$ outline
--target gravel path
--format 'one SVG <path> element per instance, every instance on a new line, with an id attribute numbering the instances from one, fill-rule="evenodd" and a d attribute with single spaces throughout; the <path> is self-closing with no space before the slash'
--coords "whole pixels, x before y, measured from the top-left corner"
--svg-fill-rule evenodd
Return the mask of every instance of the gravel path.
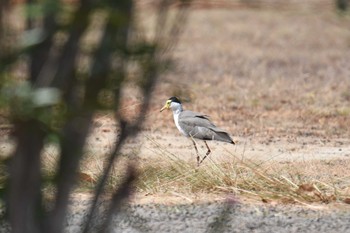
<path id="1" fill-rule="evenodd" d="M 231 204 L 209 203 L 210 204 L 174 205 L 173 206 L 156 204 L 136 205 L 130 205 L 125 208 L 123 212 L 115 217 L 113 221 L 111 232 L 117 233 L 158 232 L 180 232 L 184 233 L 205 232 L 303 232 L 350 232 L 350 212 L 345 210 L 319 210 L 307 209 L 299 207 L 283 206 L 275 206 Z M 84 215 L 85 208 L 75 208 L 76 210 L 70 214 L 67 224 L 67 232 L 78 232 L 80 227 L 79 223 Z M 84 201 L 78 205 L 84 205 Z"/>
<path id="2" fill-rule="evenodd" d="M 329 233 L 336 232 L 350 232 L 350 210 L 320 210 L 308 209 L 292 206 L 276 206 L 232 204 L 208 203 L 207 204 L 175 205 L 148 204 L 140 205 L 127 205 L 119 215 L 114 217 L 110 232 L 117 233 L 164 232 L 175 233 L 180 232 L 184 233 L 237 232 L 252 232 L 256 233 L 269 232 L 301 232 L 316 233 L 325 232 Z M 75 201 L 72 206 L 74 210 L 70 212 L 67 219 L 66 232 L 71 233 L 81 232 L 82 221 L 86 216 L 89 203 L 86 199 L 79 201 Z M 0 226 L 0 233 L 9 232 L 9 227 L 3 223 Z"/>

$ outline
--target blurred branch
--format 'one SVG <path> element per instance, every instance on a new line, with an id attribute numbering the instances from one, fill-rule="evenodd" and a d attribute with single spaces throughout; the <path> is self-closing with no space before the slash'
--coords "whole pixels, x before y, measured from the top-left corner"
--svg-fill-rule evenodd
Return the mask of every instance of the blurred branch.
<path id="1" fill-rule="evenodd" d="M 126 48 L 127 44 L 130 27 L 133 6 L 131 1 L 121 1 L 115 5 L 115 10 L 119 10 L 120 12 L 124 12 L 124 17 L 125 22 L 129 22 L 118 26 L 114 25 L 114 19 L 113 15 L 109 15 L 105 32 L 100 49 L 100 53 L 96 53 L 96 58 L 95 65 L 97 66 L 94 75 L 96 75 L 89 79 L 89 83 L 88 88 L 92 91 L 89 96 L 87 96 L 87 99 L 94 99 L 93 96 L 97 97 L 97 93 L 94 90 L 95 85 L 101 85 L 101 83 L 98 83 L 96 72 L 98 72 L 98 66 L 100 61 L 103 61 L 109 64 L 109 56 L 102 56 L 102 53 L 110 48 L 104 48 L 104 44 L 112 43 L 108 40 L 110 35 L 107 34 L 109 28 L 114 26 L 116 29 L 112 38 L 116 36 L 116 44 L 118 48 Z M 121 132 L 117 140 L 113 150 L 105 164 L 104 172 L 100 178 L 95 190 L 96 190 L 90 211 L 88 217 L 87 223 L 84 232 L 89 232 L 91 229 L 92 220 L 96 207 L 96 205 L 103 191 L 103 189 L 108 177 L 114 161 L 124 142 L 127 137 L 128 137 L 126 129 L 126 122 L 120 122 L 120 128 Z M 125 78 L 125 74 L 124 70 L 125 68 L 123 61 L 118 65 L 119 75 L 122 77 L 117 81 L 119 82 L 117 86 L 121 87 L 123 79 Z M 121 88 L 116 88 L 114 95 L 117 96 L 116 97 L 120 95 Z M 118 108 L 119 103 L 116 101 L 116 108 Z M 114 14 L 113 10 L 110 14 Z M 104 76 L 108 75 L 105 72 Z"/>
<path id="2" fill-rule="evenodd" d="M 60 167 L 57 175 L 58 181 L 57 185 L 56 204 L 50 223 L 48 231 L 51 232 L 61 232 L 63 227 L 63 223 L 68 204 L 69 195 L 76 180 L 71 178 L 76 176 L 78 165 L 82 154 L 82 150 L 86 140 L 91 124 L 95 108 L 100 90 L 105 87 L 110 69 L 110 58 L 112 50 L 111 49 L 112 44 L 115 40 L 116 35 L 116 31 L 109 20 L 105 27 L 103 35 L 98 48 L 95 53 L 94 60 L 86 86 L 85 97 L 81 107 L 75 105 L 75 89 L 70 87 L 69 99 L 67 99 L 67 103 L 71 105 L 70 108 L 74 113 L 73 118 L 68 121 L 62 133 L 61 154 Z M 75 40 L 69 40 L 67 41 L 76 47 L 79 46 L 73 42 L 77 43 L 80 35 L 76 34 Z M 74 68 L 64 61 L 66 60 L 62 60 L 63 64 L 69 65 L 64 67 L 66 71 Z M 71 54 L 68 49 L 66 55 Z M 84 14 L 90 11 L 85 9 Z M 81 29 L 87 28 L 85 24 Z"/>
<path id="3" fill-rule="evenodd" d="M 99 96 L 104 89 L 112 90 L 114 97 L 114 111 L 120 127 L 120 134 L 116 141 L 113 149 L 104 162 L 104 170 L 97 183 L 91 208 L 85 223 L 84 232 L 94 232 L 93 219 L 97 204 L 105 190 L 110 173 L 127 138 L 136 136 L 141 128 L 148 110 L 153 89 L 157 80 L 169 58 L 169 51 L 176 43 L 186 18 L 188 3 L 184 0 L 171 24 L 170 9 L 170 1 L 162 1 L 158 13 L 159 14 L 154 42 L 141 42 L 135 52 L 130 34 L 134 28 L 134 2 L 129 0 L 111 1 L 80 0 L 79 4 L 71 14 L 71 19 L 64 27 L 59 19 L 63 10 L 62 6 L 63 2 L 51 0 L 42 1 L 28 0 L 27 4 L 33 4 L 43 11 L 35 15 L 30 11 L 25 19 L 27 29 L 23 35 L 24 39 L 29 39 L 8 54 L 0 55 L 0 71 L 2 76 L 8 75 L 7 67 L 17 63 L 26 63 L 22 55 L 28 55 L 30 63 L 28 65 L 28 82 L 14 87 L 14 91 L 8 97 L 8 104 L 13 114 L 11 115 L 14 126 L 14 137 L 18 141 L 10 165 L 9 189 L 7 199 L 10 223 L 14 232 L 43 232 L 58 233 L 63 232 L 65 218 L 69 204 L 69 198 L 75 185 L 84 146 L 91 128 L 94 115 L 99 108 Z M 42 189 L 41 156 L 46 137 L 51 133 L 55 133 L 59 138 L 60 155 L 54 182 L 55 187 L 54 206 L 48 211 L 44 205 Z M 139 74 L 139 85 L 143 98 L 139 114 L 133 122 L 120 114 L 120 104 L 124 82 L 127 78 L 130 59 L 137 62 L 141 70 Z M 99 225 L 103 232 L 107 231 L 112 218 L 122 203 L 130 194 L 133 182 L 136 178 L 136 171 L 131 167 L 125 177 L 124 181 L 113 194 L 105 219 Z M 106 17 L 106 22 L 98 30 L 102 32 L 92 52 L 83 53 L 80 44 L 90 24 L 90 18 L 98 10 L 102 10 Z M 61 122 L 56 131 L 52 129 L 49 122 L 56 120 L 52 114 L 56 104 L 64 104 L 65 112 L 60 117 Z M 56 92 L 60 92 L 62 96 L 61 102 L 50 100 L 46 106 L 39 105 L 34 98 L 41 90 L 48 94 L 40 97 L 55 99 Z M 91 60 L 88 71 L 78 71 L 79 56 L 86 56 Z M 31 32 L 35 32 L 34 43 L 27 34 Z M 57 41 L 57 35 L 64 35 L 65 41 Z M 3 25 L 3 15 L 1 14 L 1 25 Z M 0 13 L 4 11 L 2 3 Z M 0 40 L 4 38 L 0 33 Z"/>
<path id="4" fill-rule="evenodd" d="M 94 197 L 92 203 L 92 205 L 89 212 L 84 230 L 83 233 L 93 232 L 94 223 L 93 220 L 95 216 L 94 213 L 97 213 L 96 208 L 97 208 L 97 204 L 104 190 L 104 187 L 106 183 L 112 167 L 118 153 L 122 147 L 123 144 L 127 138 L 126 123 L 122 123 L 120 127 L 121 131 L 113 150 L 107 159 L 105 163 L 104 171 L 99 180 L 95 189 Z"/>
<path id="5" fill-rule="evenodd" d="M 2 2 L 0 4 L 0 37 L 2 40 L 3 36 L 4 24 L 5 19 L 5 15 L 4 15 L 6 10 L 8 10 L 9 6 L 8 7 L 9 1 L 10 0 L 2 0 Z"/>
<path id="6" fill-rule="evenodd" d="M 88 224 L 83 233 L 93 232 L 91 224 L 95 214 L 98 201 L 103 191 L 109 175 L 113 165 L 116 159 L 123 144 L 127 137 L 134 137 L 139 131 L 144 121 L 145 116 L 149 106 L 151 94 L 155 83 L 158 77 L 160 71 L 159 69 L 161 65 L 165 58 L 164 56 L 159 56 L 160 54 L 164 54 L 161 46 L 159 46 L 159 50 L 155 50 L 147 54 L 147 64 L 142 73 L 143 77 L 142 78 L 143 80 L 141 89 L 143 94 L 143 99 L 137 119 L 132 123 L 128 123 L 128 121 L 122 118 L 120 114 L 117 113 L 117 119 L 119 122 L 121 132 L 116 142 L 114 149 L 106 160 L 105 165 L 104 172 L 101 177 L 98 183 L 95 194 L 92 206 L 87 220 Z M 168 39 L 167 43 L 176 43 L 172 40 L 178 36 L 173 34 L 174 37 L 165 37 Z M 157 28 L 159 35 L 161 34 L 161 29 Z M 115 97 L 119 96 L 119 92 L 115 92 Z M 185 9 L 182 7 L 181 11 Z M 177 33 L 181 31 L 178 29 Z M 162 4 L 161 7 L 165 7 Z M 167 41 L 163 41 L 164 44 Z M 174 21 L 176 22 L 176 18 Z"/>
<path id="7" fill-rule="evenodd" d="M 169 35 L 170 38 L 172 38 L 171 44 L 170 42 L 164 50 L 165 53 L 170 52 L 174 47 L 177 43 L 179 38 L 179 35 L 181 35 L 182 31 L 180 31 L 184 29 L 184 26 L 182 26 L 186 23 L 189 13 L 191 0 L 182 0 L 180 5 L 179 6 L 180 10 L 178 10 L 177 15 L 174 17 L 178 20 L 175 20 L 175 21 L 171 27 Z"/>
<path id="8" fill-rule="evenodd" d="M 53 37 L 57 29 L 56 16 L 59 9 L 58 4 L 53 0 L 44 0 L 45 8 L 48 4 L 50 7 L 54 6 L 54 9 L 48 11 L 44 11 L 43 25 L 40 33 L 44 38 L 41 42 L 37 44 L 31 49 L 30 56 L 30 72 L 29 79 L 33 85 L 35 83 L 45 63 L 48 61 L 50 52 L 52 48 L 53 42 Z M 35 23 L 31 16 L 27 16 L 27 30 L 32 30 L 36 29 Z M 28 0 L 27 4 L 32 4 L 37 1 L 32 0 Z"/>
<path id="9" fill-rule="evenodd" d="M 64 221 L 68 206 L 69 196 L 75 183 L 78 165 L 81 158 L 83 147 L 85 143 L 87 135 L 90 129 L 93 113 L 83 111 L 77 116 L 67 121 L 67 122 L 63 128 L 61 141 L 60 145 L 61 149 L 61 153 L 57 175 L 56 177 L 57 181 L 57 188 L 55 200 L 55 205 L 52 213 L 48 216 L 47 225 L 44 232 L 58 233 L 63 231 Z"/>
<path id="10" fill-rule="evenodd" d="M 38 80 L 37 86 L 53 86 L 59 88 L 65 92 L 69 92 L 66 90 L 70 85 L 71 78 L 74 74 L 74 69 L 76 66 L 76 59 L 80 48 L 79 44 L 81 39 L 89 24 L 89 18 L 96 4 L 95 4 L 94 0 L 81 0 L 79 8 L 74 12 L 74 17 L 69 26 L 67 27 L 69 28 L 67 33 L 69 37 L 67 41 L 63 47 L 62 51 L 57 61 L 56 61 L 52 57 L 51 61 L 48 61 L 46 66 L 40 76 Z"/>
<path id="11" fill-rule="evenodd" d="M 336 6 L 338 10 L 345 11 L 348 9 L 349 1 L 350 0 L 336 0 Z"/>
<path id="12" fill-rule="evenodd" d="M 2 73 L 7 68 L 8 64 L 10 64 L 18 58 L 19 57 L 11 54 L 10 53 L 11 48 L 12 50 L 12 46 L 9 46 L 9 30 L 8 32 L 9 27 L 7 23 L 9 20 L 9 15 L 11 11 L 11 6 L 10 8 L 9 0 L 2 0 L 0 4 L 0 49 L 1 53 L 0 54 L 0 72 Z M 0 81 L 5 78 L 1 75 L 0 77 Z M 4 82 L 0 82 L 0 86 L 2 86 Z"/>
<path id="13" fill-rule="evenodd" d="M 124 201 L 129 198 L 133 190 L 132 189 L 133 184 L 137 178 L 137 174 L 134 166 L 133 165 L 129 165 L 126 175 L 123 182 L 120 184 L 118 190 L 116 190 L 112 197 L 111 202 L 108 209 L 107 210 L 106 218 L 101 225 L 101 228 L 98 228 L 100 233 L 104 232 L 108 232 L 108 229 L 111 223 L 113 217 L 119 212 Z"/>

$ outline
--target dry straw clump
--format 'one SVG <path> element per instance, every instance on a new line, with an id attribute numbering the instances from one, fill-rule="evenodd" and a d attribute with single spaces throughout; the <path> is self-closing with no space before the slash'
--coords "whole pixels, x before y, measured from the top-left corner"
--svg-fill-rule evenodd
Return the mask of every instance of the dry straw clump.
<path id="1" fill-rule="evenodd" d="M 339 161 L 307 161 L 291 163 L 272 161 L 265 163 L 257 163 L 257 161 L 245 160 L 237 157 L 233 154 L 228 152 L 228 160 L 219 163 L 209 159 L 208 161 L 198 168 L 194 163 L 189 163 L 178 158 L 163 148 L 158 148 L 163 155 L 161 159 L 156 161 L 143 161 L 140 165 L 139 170 L 140 176 L 137 185 L 137 190 L 140 192 L 154 194 L 175 192 L 188 197 L 201 193 L 214 194 L 233 194 L 242 196 L 267 202 L 277 201 L 283 203 L 294 203 L 305 204 L 317 202 L 320 203 L 328 203 L 336 201 L 346 201 L 349 194 L 348 186 L 350 181 L 350 173 L 345 171 L 349 160 Z M 335 174 L 338 170 L 340 174 Z"/>
<path id="2" fill-rule="evenodd" d="M 158 157 L 140 159 L 136 157 L 132 158 L 128 155 L 123 156 L 115 163 L 108 181 L 108 190 L 113 191 L 123 179 L 127 165 L 132 160 L 138 160 L 138 179 L 135 185 L 135 192 L 144 195 L 150 194 L 154 196 L 167 194 L 171 195 L 175 193 L 190 200 L 197 196 L 212 196 L 233 195 L 269 203 L 271 202 L 299 204 L 322 203 L 332 203 L 341 201 L 345 203 L 350 203 L 350 172 L 348 168 L 350 164 L 350 159 L 324 160 L 284 161 L 248 159 L 241 155 L 237 155 L 230 151 L 224 150 L 224 159 L 214 161 L 215 157 L 209 157 L 200 167 L 196 166 L 194 157 L 192 162 L 186 161 L 148 137 L 151 142 Z M 77 192 L 88 192 L 92 191 L 98 180 L 99 175 L 104 171 L 103 157 L 95 154 L 86 154 L 81 164 L 80 171 L 77 175 L 79 182 L 77 188 Z M 53 153 L 47 153 L 43 161 L 44 165 L 43 172 L 47 178 L 47 193 L 55 192 L 50 187 L 50 180 L 53 176 L 52 170 L 58 165 Z"/>

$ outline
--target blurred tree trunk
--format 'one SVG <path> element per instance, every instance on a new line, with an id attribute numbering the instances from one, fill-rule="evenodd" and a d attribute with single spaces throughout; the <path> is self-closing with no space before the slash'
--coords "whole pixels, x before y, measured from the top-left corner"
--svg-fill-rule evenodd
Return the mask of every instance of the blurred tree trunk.
<path id="1" fill-rule="evenodd" d="M 9 210 L 11 225 L 13 228 L 13 232 L 38 232 L 40 207 L 41 203 L 41 193 L 40 154 L 43 146 L 43 142 L 45 134 L 40 128 L 40 126 L 36 120 L 29 120 L 28 121 L 15 123 L 14 137 L 17 139 L 17 146 L 11 162 L 10 173 L 9 206 Z"/>
<path id="2" fill-rule="evenodd" d="M 160 0 L 157 9 L 157 23 L 153 40 L 136 37 L 135 16 L 136 12 L 133 1 L 124 0 L 118 1 L 106 0 L 102 1 L 90 0 L 82 0 L 70 3 L 51 0 L 38 1 L 28 0 L 23 6 L 27 14 L 25 18 L 26 30 L 15 33 L 11 32 L 12 24 L 8 17 L 4 16 L 3 11 L 11 12 L 11 6 L 2 1 L 1 6 L 0 48 L 11 46 L 7 53 L 0 54 L 0 82 L 2 89 L 2 101 L 10 113 L 9 117 L 14 126 L 13 135 L 16 141 L 16 147 L 9 164 L 9 175 L 6 192 L 6 200 L 9 221 L 13 232 L 45 232 L 58 233 L 64 231 L 64 223 L 69 204 L 69 198 L 76 183 L 76 179 L 85 144 L 89 133 L 94 115 L 101 107 L 99 96 L 106 89 L 113 93 L 113 107 L 109 110 L 115 113 L 120 129 L 120 134 L 105 162 L 105 168 L 96 186 L 94 197 L 87 221 L 82 223 L 84 232 L 95 232 L 96 224 L 100 232 L 106 232 L 113 216 L 120 205 L 128 196 L 133 182 L 136 178 L 136 170 L 130 165 L 124 180 L 112 196 L 106 215 L 99 223 L 93 221 L 97 203 L 103 192 L 113 164 L 118 156 L 119 152 L 127 138 L 136 136 L 144 120 L 154 85 L 169 59 L 169 52 L 176 42 L 187 15 L 188 1 L 180 1 L 174 17 L 170 17 L 169 11 L 172 1 Z M 54 205 L 48 209 L 43 191 L 41 155 L 49 135 L 55 135 L 59 140 L 59 162 L 53 183 L 56 191 L 53 199 Z M 120 97 L 124 82 L 128 77 L 127 67 L 130 61 L 139 63 L 139 70 L 136 82 L 143 95 L 139 114 L 133 122 L 120 114 Z M 103 13 L 103 23 L 100 29 L 101 36 L 95 44 L 91 45 L 92 49 L 85 51 L 81 45 L 83 38 L 91 24 L 92 16 Z M 18 79 L 13 71 L 20 64 L 26 63 L 28 68 L 21 72 L 27 72 L 25 80 Z M 89 58 L 89 70 L 80 69 L 80 57 Z M 25 40 L 23 44 L 13 43 L 15 36 Z M 63 34 L 65 39 L 58 40 Z"/>
<path id="3" fill-rule="evenodd" d="M 336 4 L 337 8 L 338 9 L 342 11 L 346 11 L 348 9 L 349 1 L 350 0 L 336 0 Z"/>

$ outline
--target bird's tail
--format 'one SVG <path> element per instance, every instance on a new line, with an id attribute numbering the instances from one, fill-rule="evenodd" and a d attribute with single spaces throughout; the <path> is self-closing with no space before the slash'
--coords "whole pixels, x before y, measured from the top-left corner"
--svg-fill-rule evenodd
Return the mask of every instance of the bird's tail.
<path id="1" fill-rule="evenodd" d="M 218 132 L 217 131 L 214 137 L 214 140 L 216 140 L 229 143 L 234 144 L 235 144 L 235 143 L 227 132 L 221 131 Z"/>

